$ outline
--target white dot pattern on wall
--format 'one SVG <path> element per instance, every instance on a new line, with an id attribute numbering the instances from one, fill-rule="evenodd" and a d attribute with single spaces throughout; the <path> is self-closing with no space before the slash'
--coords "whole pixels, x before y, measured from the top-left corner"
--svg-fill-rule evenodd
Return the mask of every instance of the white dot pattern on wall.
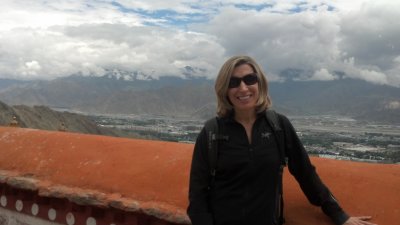
<path id="1" fill-rule="evenodd" d="M 6 196 L 2 195 L 0 198 L 0 203 L 3 207 L 7 206 L 7 200 Z"/>
<path id="2" fill-rule="evenodd" d="M 21 211 L 23 208 L 23 202 L 21 200 L 17 200 L 15 204 L 15 207 L 17 211 Z"/>
<path id="3" fill-rule="evenodd" d="M 39 212 L 39 208 L 38 204 L 34 203 L 33 205 L 32 203 L 31 211 L 32 215 L 36 216 Z"/>
<path id="4" fill-rule="evenodd" d="M 75 219 L 74 215 L 70 212 L 68 213 L 67 213 L 66 217 L 66 221 L 68 225 L 74 225 L 75 223 Z"/>
<path id="5" fill-rule="evenodd" d="M 53 221 L 54 219 L 55 221 L 56 215 L 56 210 L 52 208 L 50 210 L 49 208 L 48 214 L 48 218 Z"/>
<path id="6" fill-rule="evenodd" d="M 86 225 L 96 225 L 96 219 L 92 217 L 89 217 L 86 221 Z"/>

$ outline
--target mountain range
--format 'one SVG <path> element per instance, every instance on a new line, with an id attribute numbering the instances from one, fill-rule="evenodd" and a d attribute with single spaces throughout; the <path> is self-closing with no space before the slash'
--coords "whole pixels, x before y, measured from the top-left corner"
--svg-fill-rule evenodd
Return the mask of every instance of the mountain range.
<path id="1" fill-rule="evenodd" d="M 216 99 L 214 92 L 214 81 L 204 77 L 190 76 L 190 72 L 186 77 L 161 77 L 157 79 L 150 76 L 145 77 L 137 73 L 125 73 L 112 70 L 102 77 L 77 75 L 46 81 L 19 81 L 0 79 L 0 101 L 13 105 L 21 104 L 28 105 L 44 105 L 54 108 L 59 108 L 71 110 L 76 110 L 88 113 L 129 114 L 146 114 L 193 117 L 205 119 L 215 114 Z M 400 88 L 386 85 L 378 85 L 359 80 L 342 78 L 334 81 L 294 81 L 289 79 L 284 82 L 269 82 L 269 89 L 273 101 L 273 107 L 280 112 L 290 115 L 319 115 L 324 114 L 348 116 L 358 120 L 400 124 Z M 186 68 L 189 72 L 194 69 Z"/>

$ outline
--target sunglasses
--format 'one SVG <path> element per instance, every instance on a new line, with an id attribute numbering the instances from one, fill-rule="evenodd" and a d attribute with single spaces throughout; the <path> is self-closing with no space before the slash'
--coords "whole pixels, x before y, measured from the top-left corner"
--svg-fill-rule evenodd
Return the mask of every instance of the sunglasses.
<path id="1" fill-rule="evenodd" d="M 258 82 L 258 78 L 256 73 L 250 73 L 252 74 L 244 75 L 246 76 L 240 78 L 238 77 L 231 77 L 229 83 L 228 87 L 231 88 L 235 88 L 239 87 L 242 81 L 247 85 L 253 85 L 257 83 Z"/>

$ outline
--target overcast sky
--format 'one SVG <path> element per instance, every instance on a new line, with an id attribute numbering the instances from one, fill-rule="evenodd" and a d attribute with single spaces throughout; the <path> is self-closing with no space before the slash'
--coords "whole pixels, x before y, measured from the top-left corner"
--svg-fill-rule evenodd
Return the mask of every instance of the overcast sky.
<path id="1" fill-rule="evenodd" d="M 68 0 L 2 0 L 0 11 L 0 77 L 22 79 L 52 79 L 80 72 L 99 76 L 104 74 L 104 69 L 118 69 L 130 71 L 137 71 L 157 77 L 167 75 L 181 75 L 184 67 L 189 66 L 195 68 L 198 74 L 214 78 L 223 62 L 232 55 L 243 54 L 252 56 L 262 65 L 270 80 L 281 80 L 290 75 L 289 71 L 303 71 L 295 78 L 301 80 L 331 80 L 340 78 L 335 71 L 343 72 L 348 76 L 379 84 L 400 85 L 400 0 L 341 0 L 337 1 L 297 0 L 270 1 L 248 0 L 226 0 L 222 1 L 204 0 L 118 0 L 114 1 Z"/>

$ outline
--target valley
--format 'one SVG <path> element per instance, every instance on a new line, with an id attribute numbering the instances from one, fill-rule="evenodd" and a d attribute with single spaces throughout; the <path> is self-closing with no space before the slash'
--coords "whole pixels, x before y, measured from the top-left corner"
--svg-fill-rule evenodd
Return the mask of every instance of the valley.
<path id="1" fill-rule="evenodd" d="M 387 124 L 368 123 L 362 122 L 346 117 L 327 115 L 319 116 L 295 116 L 289 117 L 293 124 L 308 153 L 322 157 L 370 162 L 389 163 L 400 163 L 400 126 Z M 158 115 L 89 115 L 99 126 L 118 130 L 126 136 L 134 135 L 136 137 L 181 142 L 194 143 L 198 134 L 203 126 L 204 120 L 194 119 L 187 117 L 169 117 Z"/>

